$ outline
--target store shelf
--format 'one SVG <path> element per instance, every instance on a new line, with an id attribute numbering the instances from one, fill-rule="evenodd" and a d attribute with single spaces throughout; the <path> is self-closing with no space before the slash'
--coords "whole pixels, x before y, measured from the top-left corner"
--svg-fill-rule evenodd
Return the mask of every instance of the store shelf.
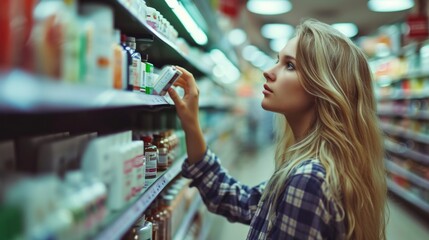
<path id="1" fill-rule="evenodd" d="M 382 123 L 381 126 L 383 130 L 387 133 L 395 136 L 402 137 L 415 141 L 421 142 L 422 143 L 429 144 L 429 136 L 424 134 L 418 133 L 411 130 L 408 130 L 404 128 L 395 126 L 391 124 L 386 123 Z"/>
<path id="2" fill-rule="evenodd" d="M 379 110 L 378 113 L 379 116 L 383 116 L 396 117 L 406 118 L 420 120 L 429 120 L 429 112 L 428 110 L 424 111 L 421 111 L 417 113 L 414 113 L 414 114 L 403 111 L 393 111 L 383 110 Z"/>
<path id="3" fill-rule="evenodd" d="M 386 150 L 387 150 L 392 153 L 402 156 L 406 158 L 409 158 L 422 163 L 425 164 L 429 164 L 429 156 L 426 155 L 415 151 L 408 148 L 392 142 L 386 140 L 385 143 Z"/>
<path id="4" fill-rule="evenodd" d="M 214 222 L 213 216 L 209 215 L 206 213 L 208 215 L 203 217 L 204 221 L 199 235 L 197 239 L 198 240 L 204 240 L 208 239 L 208 235 L 210 234 L 210 230 L 212 229 L 212 225 Z"/>
<path id="5" fill-rule="evenodd" d="M 387 185 L 389 190 L 401 197 L 407 201 L 413 204 L 427 213 L 429 213 L 429 203 L 428 203 L 421 199 L 419 197 L 400 186 L 396 184 L 396 183 L 389 179 L 387 179 Z"/>
<path id="6" fill-rule="evenodd" d="M 407 179 L 414 184 L 426 189 L 429 190 L 429 180 L 427 180 L 415 174 L 395 163 L 389 160 L 385 160 L 385 165 L 387 169 L 388 170 L 393 173 L 397 174 Z"/>
<path id="7" fill-rule="evenodd" d="M 383 85 L 391 84 L 399 82 L 405 80 L 409 79 L 424 78 L 429 78 L 429 73 L 425 72 L 415 72 L 417 73 L 412 73 L 404 75 L 405 76 L 395 77 L 391 77 L 387 76 L 380 78 L 376 79 L 376 81 L 382 81 Z"/>
<path id="8" fill-rule="evenodd" d="M 184 218 L 182 219 L 182 223 L 176 233 L 173 239 L 176 240 L 183 240 L 190 227 L 192 223 L 193 218 L 202 204 L 203 203 L 201 198 L 199 194 L 196 194 L 194 199 L 190 206 L 188 211 Z"/>
<path id="9" fill-rule="evenodd" d="M 391 100 L 399 100 L 418 99 L 422 99 L 429 98 L 429 90 L 427 89 L 423 90 L 417 91 L 405 91 L 401 90 L 391 91 L 393 92 L 387 95 L 381 96 L 377 99 L 380 101 Z"/>
<path id="10" fill-rule="evenodd" d="M 144 18 L 140 17 L 136 12 L 126 6 L 125 0 L 81 0 L 81 2 L 98 2 L 110 5 L 114 11 L 115 27 L 121 30 L 125 34 L 129 36 L 133 36 L 137 38 L 144 38 L 152 41 L 151 46 L 143 51 L 149 54 L 149 62 L 153 63 L 156 67 L 160 68 L 165 65 L 165 63 L 182 66 L 192 72 L 196 77 L 201 76 L 208 76 L 212 75 L 210 66 L 207 66 L 201 63 L 201 59 L 194 59 L 190 57 L 177 47 L 177 45 L 158 32 L 148 25 Z M 142 51 L 138 47 L 137 51 Z"/>
<path id="11" fill-rule="evenodd" d="M 137 106 L 153 108 L 151 107 L 167 106 L 171 104 L 162 96 L 149 95 L 139 92 L 130 92 L 111 89 L 105 89 L 65 83 L 29 74 L 20 70 L 14 70 L 10 72 L 0 75 L 0 113 L 21 112 L 37 113 L 38 112 L 49 112 L 73 110 L 87 110 L 113 108 L 135 107 Z"/>
<path id="12" fill-rule="evenodd" d="M 107 219 L 103 229 L 92 239 L 101 240 L 110 240 L 120 239 L 121 237 L 132 225 L 141 215 L 149 206 L 151 203 L 172 180 L 180 173 L 182 164 L 186 157 L 185 155 L 179 159 L 166 171 L 161 174 L 145 191 L 137 200 L 125 208 L 125 211 L 121 212 L 117 214 L 113 214 Z"/>

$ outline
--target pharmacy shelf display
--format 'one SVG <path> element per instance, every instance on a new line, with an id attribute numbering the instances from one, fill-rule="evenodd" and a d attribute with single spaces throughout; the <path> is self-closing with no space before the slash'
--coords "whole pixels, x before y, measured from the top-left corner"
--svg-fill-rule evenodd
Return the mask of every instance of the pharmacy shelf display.
<path id="1" fill-rule="evenodd" d="M 149 95 L 143 93 L 137 92 L 122 91 L 113 89 L 104 89 L 60 82 L 32 75 L 20 70 L 16 70 L 1 75 L 0 88 L 0 113 L 17 112 L 26 112 L 30 113 L 45 112 L 51 112 L 68 110 L 72 111 L 130 107 L 137 106 L 145 107 L 149 108 L 167 106 L 171 105 L 171 101 L 167 96 Z"/>
<path id="2" fill-rule="evenodd" d="M 395 90 L 387 95 L 379 97 L 379 101 L 398 100 L 418 99 L 422 99 L 429 98 L 429 93 L 425 91 L 409 91 L 399 90 Z"/>
<path id="3" fill-rule="evenodd" d="M 178 230 L 172 239 L 175 240 L 180 240 L 184 239 L 187 232 L 188 231 L 192 221 L 199 208 L 201 207 L 203 203 L 201 198 L 200 195 L 197 195 L 192 202 L 186 215 L 183 219 L 179 229 Z"/>
<path id="4" fill-rule="evenodd" d="M 386 135 L 385 146 L 387 153 L 385 164 L 388 174 L 388 189 L 429 214 L 429 199 L 427 198 L 429 191 L 429 141 L 429 71 L 427 63 L 428 59 L 426 51 L 429 41 L 423 42 L 415 42 L 403 47 L 400 52 L 400 56 L 392 56 L 372 61 L 376 77 L 378 112 L 382 129 Z"/>
<path id="5" fill-rule="evenodd" d="M 127 206 L 123 212 L 120 212 L 109 217 L 105 222 L 103 230 L 98 233 L 95 238 L 101 240 L 118 239 L 124 234 L 149 206 L 153 201 L 163 190 L 181 171 L 181 167 L 187 156 L 182 156 L 167 170 L 158 176 L 137 200 Z M 193 218 L 199 209 L 203 204 L 201 197 L 197 194 L 191 204 L 187 213 L 183 219 L 179 228 L 173 238 L 175 240 L 179 240 L 183 239 L 189 228 Z M 216 141 L 217 136 L 221 135 L 231 130 L 230 128 L 220 127 L 205 135 L 205 139 L 209 145 Z"/>
<path id="6" fill-rule="evenodd" d="M 409 202 L 413 204 L 423 210 L 427 213 L 429 213 L 429 204 L 425 201 L 421 199 L 411 192 L 400 186 L 391 180 L 387 178 L 387 185 L 389 189 L 390 190 L 396 194 L 400 196 Z"/>
<path id="7" fill-rule="evenodd" d="M 429 190 L 429 163 L 428 151 L 429 149 L 429 134 L 427 128 L 429 125 L 429 96 L 426 89 L 429 78 L 428 74 L 418 74 L 416 75 L 400 78 L 386 86 L 380 92 L 378 102 L 378 112 L 381 122 L 381 127 L 386 134 L 385 146 L 387 151 L 388 158 L 385 162 L 386 167 L 389 176 L 387 180 L 389 190 L 398 195 L 404 199 L 429 214 L 429 200 L 428 196 Z"/>
<path id="8" fill-rule="evenodd" d="M 413 183 L 424 188 L 429 190 L 429 180 L 425 179 L 424 178 L 417 175 L 408 170 L 393 162 L 394 161 L 385 160 L 385 164 L 387 169 L 389 172 L 397 174 L 407 179 Z"/>
<path id="9" fill-rule="evenodd" d="M 96 235 L 95 239 L 99 240 L 120 239 L 121 237 L 132 225 L 150 205 L 155 199 L 170 182 L 179 174 L 181 170 L 181 166 L 183 162 L 186 158 L 186 156 L 184 156 L 179 159 L 167 170 L 161 174 L 154 180 L 152 180 L 152 183 L 137 200 L 126 207 L 124 211 L 114 214 L 106 219 L 105 227 Z"/>
<path id="10" fill-rule="evenodd" d="M 384 131 L 389 134 L 415 141 L 427 144 L 429 144 L 429 136 L 412 130 L 401 127 L 396 126 L 392 124 L 386 123 L 382 123 L 381 126 L 383 130 Z"/>
<path id="11" fill-rule="evenodd" d="M 183 66 L 197 76 L 209 76 L 213 77 L 211 71 L 211 66 L 201 62 L 201 59 L 196 59 L 191 57 L 182 50 L 174 43 L 163 35 L 154 29 L 147 23 L 143 17 L 138 15 L 137 11 L 132 8 L 128 7 L 125 0 L 107 0 L 103 1 L 97 0 L 80 0 L 83 2 L 101 2 L 105 4 L 109 4 L 114 9 L 115 27 L 119 29 L 127 35 L 134 36 L 138 39 L 146 39 L 148 45 L 151 45 L 145 50 L 149 55 L 149 61 L 158 67 L 162 67 L 165 63 Z M 164 2 L 165 8 L 162 9 L 164 10 L 168 8 L 167 4 L 163 1 L 156 1 L 155 4 L 162 4 L 157 2 Z"/>

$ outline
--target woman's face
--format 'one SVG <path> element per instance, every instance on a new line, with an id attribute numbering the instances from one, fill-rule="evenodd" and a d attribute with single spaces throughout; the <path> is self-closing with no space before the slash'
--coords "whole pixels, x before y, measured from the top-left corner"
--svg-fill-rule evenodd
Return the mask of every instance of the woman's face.
<path id="1" fill-rule="evenodd" d="M 308 112 L 314 105 L 314 97 L 305 91 L 298 79 L 298 74 L 296 66 L 296 51 L 298 39 L 294 36 L 279 53 L 278 58 L 278 62 L 270 69 L 263 74 L 266 80 L 263 92 L 264 96 L 261 105 L 266 110 L 283 114 L 287 117 L 292 116 L 298 117 Z"/>

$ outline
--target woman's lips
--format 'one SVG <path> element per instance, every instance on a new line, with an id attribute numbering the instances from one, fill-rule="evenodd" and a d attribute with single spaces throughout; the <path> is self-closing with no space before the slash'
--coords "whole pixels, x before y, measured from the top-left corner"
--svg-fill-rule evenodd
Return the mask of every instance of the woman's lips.
<path id="1" fill-rule="evenodd" d="M 267 84 L 264 84 L 264 88 L 263 93 L 266 94 L 273 93 L 273 91 L 269 88 Z"/>

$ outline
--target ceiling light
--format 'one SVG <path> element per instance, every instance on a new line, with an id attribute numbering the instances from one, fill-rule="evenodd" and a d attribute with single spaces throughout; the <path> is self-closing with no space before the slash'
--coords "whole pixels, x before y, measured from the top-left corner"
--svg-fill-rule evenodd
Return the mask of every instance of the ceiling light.
<path id="1" fill-rule="evenodd" d="M 272 40 L 271 40 L 269 44 L 271 49 L 275 52 L 279 52 L 284 48 L 288 41 L 288 39 L 274 39 Z"/>
<path id="2" fill-rule="evenodd" d="M 245 60 L 249 61 L 251 60 L 254 53 L 259 51 L 259 50 L 256 46 L 252 45 L 248 45 L 244 47 L 242 51 L 242 55 Z"/>
<path id="3" fill-rule="evenodd" d="M 218 49 L 214 49 L 210 51 L 210 55 L 214 62 L 215 62 L 216 66 L 213 70 L 213 74 L 219 78 L 223 83 L 229 84 L 237 81 L 240 77 L 240 72 L 238 68 L 227 58 L 223 52 Z"/>
<path id="4" fill-rule="evenodd" d="M 356 24 L 352 23 L 335 23 L 337 24 L 332 24 L 332 28 L 333 27 L 348 37 L 351 38 L 357 35 L 358 31 Z"/>
<path id="5" fill-rule="evenodd" d="M 247 38 L 247 36 L 245 32 L 241 29 L 234 29 L 230 31 L 228 35 L 228 38 L 231 44 L 235 46 L 238 46 L 244 43 Z"/>
<path id="6" fill-rule="evenodd" d="M 181 3 L 176 4 L 171 1 L 168 1 L 169 6 L 175 6 L 172 9 L 175 14 L 180 20 L 182 24 L 189 33 L 196 43 L 200 45 L 204 45 L 208 43 L 208 38 L 204 31 L 203 31 L 191 16 Z"/>
<path id="7" fill-rule="evenodd" d="M 250 62 L 256 67 L 261 68 L 267 64 L 267 63 L 270 59 L 267 55 L 261 52 L 262 53 L 260 53 L 258 58 L 256 58 L 252 61 Z"/>
<path id="8" fill-rule="evenodd" d="M 368 8 L 373 11 L 378 12 L 390 12 L 401 11 L 409 9 L 413 7 L 414 5 L 414 1 L 412 0 L 372 0 L 368 1 Z"/>
<path id="9" fill-rule="evenodd" d="M 261 29 L 261 33 L 265 38 L 274 39 L 282 38 L 285 39 L 290 39 L 294 32 L 294 28 L 290 25 L 286 24 L 273 23 L 271 24 L 265 24 Z"/>
<path id="10" fill-rule="evenodd" d="M 292 8 L 292 4 L 287 0 L 250 0 L 247 2 L 247 6 L 248 10 L 254 13 L 265 15 L 273 15 L 285 13 L 291 10 Z"/>

